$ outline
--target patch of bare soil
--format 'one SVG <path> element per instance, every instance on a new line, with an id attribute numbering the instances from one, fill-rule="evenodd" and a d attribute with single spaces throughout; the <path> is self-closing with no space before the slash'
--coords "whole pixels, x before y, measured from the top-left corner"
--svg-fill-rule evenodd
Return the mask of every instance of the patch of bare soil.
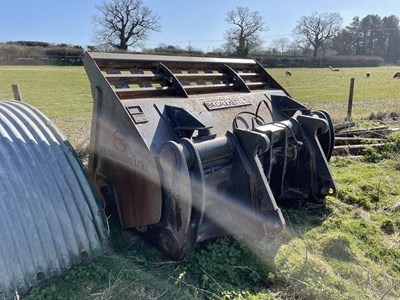
<path id="1" fill-rule="evenodd" d="M 89 141 L 91 124 L 91 117 L 57 117 L 51 119 L 55 125 L 74 147 L 86 142 L 84 141 Z"/>

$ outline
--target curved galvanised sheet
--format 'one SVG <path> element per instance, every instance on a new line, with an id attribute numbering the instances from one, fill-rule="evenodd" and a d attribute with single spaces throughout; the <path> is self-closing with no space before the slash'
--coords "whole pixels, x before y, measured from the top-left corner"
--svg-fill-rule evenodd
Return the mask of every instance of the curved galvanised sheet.
<path id="1" fill-rule="evenodd" d="M 26 103 L 18 101 L 0 101 L 0 299 L 12 298 L 17 290 L 20 295 L 25 293 L 32 287 L 47 279 L 57 277 L 74 265 L 104 253 L 108 239 L 108 228 L 106 218 L 84 169 L 71 145 L 54 126 L 49 119 L 36 109 Z"/>

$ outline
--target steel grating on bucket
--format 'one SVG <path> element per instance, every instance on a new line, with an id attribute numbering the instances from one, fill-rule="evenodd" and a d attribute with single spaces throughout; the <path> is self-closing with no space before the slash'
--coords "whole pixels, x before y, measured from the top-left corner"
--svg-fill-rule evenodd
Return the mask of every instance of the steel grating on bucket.
<path id="1" fill-rule="evenodd" d="M 108 237 L 108 230 L 106 218 L 84 169 L 72 147 L 54 126 L 51 121 L 35 108 L 21 101 L 0 101 L 0 230 L 1 234 L 0 251 L 0 299 L 12 298 L 17 291 L 20 295 L 25 293 L 32 287 L 46 280 L 60 275 L 74 265 L 102 254 L 106 249 Z"/>

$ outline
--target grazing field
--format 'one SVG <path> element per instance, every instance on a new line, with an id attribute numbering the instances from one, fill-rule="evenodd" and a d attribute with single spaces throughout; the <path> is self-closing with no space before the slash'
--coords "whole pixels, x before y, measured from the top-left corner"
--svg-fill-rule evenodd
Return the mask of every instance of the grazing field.
<path id="1" fill-rule="evenodd" d="M 89 81 L 83 67 L 38 66 L 0 66 L 0 100 L 9 100 L 13 99 L 13 95 L 11 87 L 12 84 L 19 84 L 20 89 L 23 101 L 32 105 L 48 116 L 75 146 L 81 139 L 89 135 L 89 131 L 93 101 L 90 89 Z"/>
<path id="2" fill-rule="evenodd" d="M 400 68 L 395 66 L 389 66 L 387 67 L 361 68 L 341 68 L 339 72 L 332 71 L 328 68 L 305 68 L 291 69 L 292 76 L 285 76 L 285 69 L 269 69 L 268 71 L 289 93 L 294 98 L 305 105 L 314 109 L 325 109 L 330 113 L 334 121 L 343 121 L 347 114 L 347 105 L 349 97 L 350 85 L 351 78 L 355 78 L 353 101 L 353 117 L 358 118 L 364 118 L 368 116 L 373 112 L 400 112 L 400 80 L 392 77 Z M 371 75 L 368 79 L 365 74 L 371 71 Z"/>
<path id="3" fill-rule="evenodd" d="M 349 94 L 350 78 L 355 78 L 353 118 L 365 118 L 374 112 L 400 112 L 400 79 L 393 79 L 393 75 L 400 67 L 390 66 L 387 67 L 363 68 L 343 68 L 338 72 L 334 72 L 327 68 L 305 68 L 291 69 L 292 76 L 285 76 L 285 69 L 271 69 L 267 70 L 289 93 L 296 100 L 313 109 L 324 109 L 330 113 L 334 121 L 343 121 L 347 114 L 347 105 Z M 5 100 L 13 98 L 11 84 L 19 84 L 23 100 L 36 107 L 54 121 L 57 126 L 63 131 L 73 144 L 77 142 L 76 136 L 82 136 L 82 131 L 86 131 L 90 123 L 92 104 L 89 82 L 83 67 L 31 66 L 0 66 L 0 99 Z M 371 71 L 371 76 L 366 78 L 365 73 Z"/>
<path id="4" fill-rule="evenodd" d="M 62 278 L 33 289 L 25 299 L 282 299 L 400 299 L 400 135 L 395 134 L 380 153 L 369 151 L 360 157 L 333 157 L 330 164 L 338 187 L 338 196 L 328 198 L 325 205 L 309 205 L 300 209 L 294 208 L 282 210 L 288 225 L 286 231 L 280 236 L 258 241 L 244 240 L 240 243 L 227 237 L 201 243 L 182 262 L 173 262 L 132 232 L 121 230 L 117 221 L 110 218 L 111 236 L 113 251 L 84 265 L 75 267 Z M 272 76 L 298 101 L 316 110 L 325 109 L 331 114 L 335 122 L 342 122 L 346 118 L 350 78 L 355 78 L 353 118 L 358 122 L 366 120 L 373 114 L 398 116 L 389 121 L 399 128 L 400 102 L 400 79 L 394 79 L 393 75 L 400 67 L 381 67 L 377 68 L 344 68 L 335 73 L 328 69 L 291 69 L 292 77 L 285 76 L 285 69 L 268 69 Z M 49 117 L 75 146 L 88 137 L 91 118 L 92 100 L 89 83 L 83 67 L 21 66 L 0 66 L 0 100 L 13 99 L 11 84 L 19 84 L 23 100 L 36 107 Z M 364 77 L 367 71 L 372 72 L 370 78 Z"/>

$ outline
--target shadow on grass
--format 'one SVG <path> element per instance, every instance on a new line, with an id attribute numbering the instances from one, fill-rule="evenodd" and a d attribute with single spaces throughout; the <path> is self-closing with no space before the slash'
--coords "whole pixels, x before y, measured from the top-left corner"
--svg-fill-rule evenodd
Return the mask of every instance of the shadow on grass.
<path id="1" fill-rule="evenodd" d="M 185 299 L 236 299 L 245 298 L 251 295 L 263 295 L 263 297 L 272 297 L 273 293 L 269 291 L 273 287 L 275 275 L 274 258 L 281 245 L 287 243 L 293 236 L 294 227 L 301 228 L 307 230 L 319 225 L 327 212 L 323 206 L 308 206 L 303 208 L 291 208 L 283 211 L 288 223 L 288 229 L 283 234 L 267 237 L 261 240 L 253 240 L 247 237 L 239 237 L 235 239 L 224 237 L 211 240 L 200 243 L 181 261 L 172 261 L 156 248 L 152 246 L 140 236 L 132 231 L 121 229 L 118 221 L 114 218 L 109 219 L 111 234 L 111 252 L 83 265 L 73 268 L 64 277 L 52 282 L 41 288 L 34 288 L 25 299 Z"/>

